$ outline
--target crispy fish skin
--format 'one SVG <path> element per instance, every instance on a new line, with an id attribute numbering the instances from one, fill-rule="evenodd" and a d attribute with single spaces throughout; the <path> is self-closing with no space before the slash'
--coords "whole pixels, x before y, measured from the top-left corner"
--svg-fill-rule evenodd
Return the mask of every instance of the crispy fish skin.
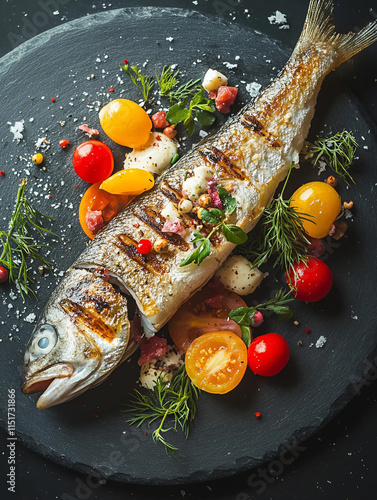
<path id="1" fill-rule="evenodd" d="M 191 176 L 196 168 L 202 166 L 212 168 L 214 173 L 213 177 L 222 185 L 233 183 L 236 187 L 237 210 L 229 222 L 236 224 L 247 232 L 253 228 L 271 199 L 279 183 L 287 175 L 291 162 L 298 163 L 300 153 L 314 113 L 317 96 L 324 77 L 343 61 L 376 39 L 376 22 L 358 34 L 336 35 L 329 19 L 333 3 L 326 0 L 312 0 L 302 35 L 290 59 L 279 77 L 253 102 L 245 107 L 222 128 L 181 159 L 161 177 L 152 190 L 140 197 L 130 205 L 101 232 L 79 258 L 74 267 L 90 268 L 100 266 L 108 268 L 111 273 L 136 300 L 147 330 L 158 331 L 187 299 L 207 282 L 234 248 L 219 231 L 212 243 L 210 256 L 200 265 L 192 264 L 179 268 L 179 263 L 193 250 L 193 246 L 177 234 L 171 236 L 169 251 L 165 256 L 153 253 L 142 257 L 136 250 L 135 246 L 142 237 L 154 241 L 160 236 L 165 220 L 160 213 L 169 200 L 177 205 L 182 196 L 182 185 L 186 176 Z"/>
<path id="2" fill-rule="evenodd" d="M 184 302 L 207 282 L 233 249 L 234 245 L 227 241 L 220 231 L 211 238 L 211 254 L 198 266 L 192 263 L 182 268 L 179 264 L 193 251 L 190 234 L 198 220 L 193 213 L 186 214 L 182 223 L 188 227 L 186 237 L 161 231 L 166 221 L 161 212 L 169 201 L 177 206 L 183 195 L 182 186 L 186 176 L 191 177 L 198 167 L 210 168 L 217 183 L 230 190 L 237 201 L 237 208 L 226 222 L 238 225 L 247 232 L 252 230 L 271 199 L 280 181 L 284 179 L 292 161 L 296 164 L 314 112 L 317 95 L 324 77 L 344 61 L 377 40 L 377 20 L 358 33 L 336 34 L 330 20 L 333 5 L 332 0 L 311 0 L 302 34 L 290 59 L 278 78 L 253 102 L 246 107 L 215 134 L 209 137 L 167 171 L 158 181 L 152 190 L 136 199 L 99 234 L 73 265 L 49 301 L 41 318 L 33 332 L 25 353 L 22 389 L 27 393 L 45 390 L 36 405 L 42 409 L 68 400 L 103 381 L 138 345 L 131 337 L 125 298 L 97 273 L 106 269 L 112 280 L 136 299 L 146 331 L 158 331 Z M 138 254 L 136 246 L 141 237 L 153 241 L 162 236 L 169 241 L 167 253 Z"/>

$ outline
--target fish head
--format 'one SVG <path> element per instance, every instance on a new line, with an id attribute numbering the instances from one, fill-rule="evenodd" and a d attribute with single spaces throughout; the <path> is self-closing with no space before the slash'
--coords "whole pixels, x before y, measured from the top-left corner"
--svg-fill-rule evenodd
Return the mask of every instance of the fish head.
<path id="1" fill-rule="evenodd" d="M 44 409 L 72 399 L 91 387 L 100 384 L 121 361 L 129 340 L 129 325 L 125 299 L 114 291 L 109 284 L 84 271 L 72 271 L 69 277 L 63 281 L 47 305 L 38 324 L 33 331 L 25 352 L 21 387 L 23 392 L 27 394 L 43 391 L 37 402 L 37 409 Z M 94 308 L 93 303 L 101 303 L 101 314 Z"/>

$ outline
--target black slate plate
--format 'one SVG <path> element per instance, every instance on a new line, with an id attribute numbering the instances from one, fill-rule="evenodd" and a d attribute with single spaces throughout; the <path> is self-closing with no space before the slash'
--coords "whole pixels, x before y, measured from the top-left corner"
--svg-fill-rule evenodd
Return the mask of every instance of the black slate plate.
<path id="1" fill-rule="evenodd" d="M 51 241 L 50 257 L 56 264 L 56 277 L 37 277 L 39 302 L 27 301 L 25 305 L 5 287 L 1 289 L 0 315 L 1 347 L 1 423 L 6 428 L 7 416 L 4 409 L 8 389 L 16 388 L 17 434 L 23 442 L 38 452 L 68 467 L 127 482 L 165 484 L 171 481 L 184 483 L 225 476 L 259 464 L 287 446 L 300 442 L 331 418 L 354 394 L 365 369 L 365 360 L 375 352 L 374 298 L 376 221 L 372 215 L 375 195 L 377 143 L 354 100 L 334 77 L 330 76 L 321 93 L 312 133 L 336 131 L 346 128 L 353 130 L 362 146 L 354 171 L 358 188 L 340 189 L 345 199 L 354 199 L 356 207 L 347 238 L 335 245 L 328 239 L 326 256 L 335 276 L 334 287 L 329 296 L 319 304 L 308 305 L 297 303 L 294 307 L 299 325 L 276 322 L 270 317 L 257 333 L 276 331 L 285 335 L 291 347 L 292 359 L 282 374 L 272 379 L 257 378 L 248 373 L 241 385 L 230 394 L 220 397 L 201 394 L 197 419 L 187 442 L 178 432 L 170 437 L 186 456 L 182 462 L 175 461 L 151 441 L 150 430 L 129 428 L 120 409 L 135 386 L 138 370 L 135 358 L 117 369 L 105 383 L 66 404 L 41 412 L 35 409 L 36 396 L 24 396 L 18 388 L 24 348 L 32 326 L 24 319 L 31 313 L 39 313 L 63 271 L 71 264 L 84 247 L 86 239 L 80 229 L 76 214 L 80 198 L 86 187 L 74 174 L 70 163 L 73 148 L 86 138 L 75 127 L 84 122 L 99 128 L 96 108 L 118 96 L 139 97 L 124 75 L 122 84 L 117 79 L 117 64 L 125 58 L 140 63 L 149 60 L 146 69 L 150 73 L 166 64 L 177 63 L 192 78 L 201 77 L 208 67 L 217 67 L 229 75 L 231 84 L 240 83 L 240 103 L 248 98 L 244 83 L 254 81 L 267 85 L 288 58 L 289 52 L 261 33 L 253 32 L 190 12 L 170 9 L 125 9 L 87 17 L 60 27 L 35 38 L 1 60 L 0 77 L 2 119 L 0 125 L 4 177 L 0 177 L 2 217 L 8 221 L 20 178 L 29 171 L 29 190 L 41 209 L 56 216 L 55 231 L 64 236 L 61 242 Z M 45 154 L 46 171 L 39 170 L 29 160 L 34 151 L 34 141 L 46 135 L 51 147 Z M 25 119 L 24 140 L 17 145 L 12 139 L 7 122 Z M 306 181 L 318 179 L 316 170 L 306 166 L 292 178 L 291 189 Z M 283 277 L 277 275 L 277 281 L 267 280 L 252 300 L 272 295 L 280 286 Z M 99 137 L 111 146 L 119 168 L 125 150 L 113 144 L 103 134 Z M 63 151 L 57 143 L 64 137 L 72 142 L 71 150 Z M 323 334 L 328 340 L 320 350 L 312 345 Z M 260 411 L 263 418 L 256 420 L 254 411 Z M 232 70 L 222 62 L 237 64 Z M 196 134 L 186 147 L 199 140 Z M 108 94 L 110 86 L 116 91 Z"/>

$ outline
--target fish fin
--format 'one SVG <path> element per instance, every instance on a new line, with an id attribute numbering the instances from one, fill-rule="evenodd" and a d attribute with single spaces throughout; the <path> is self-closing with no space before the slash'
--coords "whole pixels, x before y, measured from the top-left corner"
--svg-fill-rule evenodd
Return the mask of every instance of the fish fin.
<path id="1" fill-rule="evenodd" d="M 308 11 L 304 27 L 296 48 L 298 50 L 302 50 L 303 46 L 310 44 L 317 43 L 328 44 L 330 49 L 332 47 L 336 52 L 333 69 L 338 66 L 357 53 L 377 41 L 377 20 L 373 21 L 357 33 L 351 32 L 344 34 L 335 33 L 335 28 L 332 22 L 333 0 L 310 0 Z"/>

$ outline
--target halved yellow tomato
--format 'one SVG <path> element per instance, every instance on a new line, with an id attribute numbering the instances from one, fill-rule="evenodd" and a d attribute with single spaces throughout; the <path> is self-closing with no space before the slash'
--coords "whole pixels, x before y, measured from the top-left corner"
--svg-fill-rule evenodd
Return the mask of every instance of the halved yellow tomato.
<path id="1" fill-rule="evenodd" d="M 242 336 L 240 326 L 234 321 L 228 318 L 229 312 L 234 309 L 247 306 L 241 297 L 234 293 L 226 290 L 217 291 L 208 285 L 181 306 L 175 314 L 170 320 L 168 324 L 169 333 L 175 345 L 180 352 L 185 352 L 193 341 L 198 337 L 209 332 L 224 330 L 231 331 L 240 337 Z"/>
<path id="2" fill-rule="evenodd" d="M 191 380 L 196 387 L 207 392 L 217 394 L 224 394 L 235 388 L 241 381 L 245 373 L 247 366 L 247 349 L 245 343 L 235 333 L 228 331 L 219 331 L 202 335 L 192 342 L 186 353 L 185 360 L 186 371 Z"/>
<path id="3" fill-rule="evenodd" d="M 154 179 L 153 174 L 143 169 L 132 168 L 126 169 L 117 172 L 101 183 L 100 188 L 101 189 L 115 195 L 124 194 L 136 196 L 150 189 L 154 186 Z"/>

